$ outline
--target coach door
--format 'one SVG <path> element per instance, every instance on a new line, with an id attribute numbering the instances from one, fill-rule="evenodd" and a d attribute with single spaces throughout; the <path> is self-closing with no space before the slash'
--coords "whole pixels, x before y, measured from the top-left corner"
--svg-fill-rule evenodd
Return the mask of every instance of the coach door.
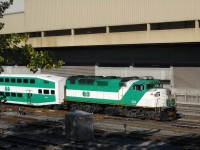
<path id="1" fill-rule="evenodd" d="M 32 104 L 32 95 L 31 90 L 28 90 L 26 91 L 27 95 L 27 104 Z"/>

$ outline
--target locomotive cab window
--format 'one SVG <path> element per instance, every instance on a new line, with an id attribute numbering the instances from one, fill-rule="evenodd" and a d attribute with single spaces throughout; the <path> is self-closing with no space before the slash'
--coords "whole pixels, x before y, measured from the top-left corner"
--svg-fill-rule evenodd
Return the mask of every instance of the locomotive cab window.
<path id="1" fill-rule="evenodd" d="M 133 89 L 136 90 L 140 90 L 140 85 L 133 85 Z"/>
<path id="2" fill-rule="evenodd" d="M 136 90 L 141 91 L 145 90 L 145 86 L 143 85 L 133 85 L 133 90 Z"/>
<path id="3" fill-rule="evenodd" d="M 156 88 L 163 88 L 163 84 L 158 83 L 153 86 Z"/>
<path id="4" fill-rule="evenodd" d="M 140 85 L 140 90 L 143 91 L 145 90 L 145 86 L 144 85 Z"/>

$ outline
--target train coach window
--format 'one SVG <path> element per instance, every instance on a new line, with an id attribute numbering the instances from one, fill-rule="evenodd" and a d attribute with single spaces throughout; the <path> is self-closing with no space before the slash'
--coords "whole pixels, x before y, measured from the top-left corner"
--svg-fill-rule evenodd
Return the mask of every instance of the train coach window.
<path id="1" fill-rule="evenodd" d="M 6 96 L 10 96 L 10 93 L 6 92 L 5 94 Z"/>
<path id="2" fill-rule="evenodd" d="M 28 79 L 23 79 L 23 83 L 28 83 Z"/>
<path id="3" fill-rule="evenodd" d="M 49 94 L 49 90 L 44 90 L 44 92 L 43 90 L 44 94 Z"/>
<path id="4" fill-rule="evenodd" d="M 5 82 L 10 82 L 9 78 L 5 78 Z"/>
<path id="5" fill-rule="evenodd" d="M 0 78 L 0 82 L 4 82 L 4 79 L 2 78 Z"/>
<path id="6" fill-rule="evenodd" d="M 55 90 L 51 90 L 51 94 L 54 95 L 55 94 Z"/>
<path id="7" fill-rule="evenodd" d="M 3 96 L 4 94 L 4 92 L 0 92 L 0 96 Z"/>
<path id="8" fill-rule="evenodd" d="M 35 84 L 35 80 L 34 79 L 30 79 L 30 83 L 33 84 Z"/>
<path id="9" fill-rule="evenodd" d="M 14 83 L 16 82 L 16 79 L 11 79 L 11 82 Z"/>
<path id="10" fill-rule="evenodd" d="M 17 83 L 22 83 L 22 79 L 17 79 Z"/>
<path id="11" fill-rule="evenodd" d="M 42 89 L 38 89 L 38 93 L 41 94 L 42 94 Z"/>
<path id="12" fill-rule="evenodd" d="M 11 93 L 12 98 L 13 97 L 16 97 L 16 93 Z"/>
<path id="13" fill-rule="evenodd" d="M 22 93 L 17 93 L 17 97 L 22 97 Z"/>

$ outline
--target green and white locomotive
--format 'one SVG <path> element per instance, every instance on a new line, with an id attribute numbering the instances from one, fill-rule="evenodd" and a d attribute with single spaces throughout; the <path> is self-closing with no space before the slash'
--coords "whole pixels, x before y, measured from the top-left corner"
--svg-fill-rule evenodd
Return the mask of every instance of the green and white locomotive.
<path id="1" fill-rule="evenodd" d="M 123 115 L 128 117 L 132 117 L 146 119 L 146 118 L 160 120 L 170 120 L 176 118 L 175 99 L 171 98 L 171 94 L 170 90 L 163 88 L 159 80 L 148 77 L 144 78 L 132 77 L 112 77 L 90 76 L 72 76 L 67 78 L 53 75 L 39 74 L 20 74 L 16 75 L 12 74 L 0 74 L 0 95 L 1 99 L 5 98 L 7 103 L 37 106 L 54 106 L 57 108 L 66 108 L 72 110 L 83 110 L 89 112 L 105 113 L 115 115 Z"/>
<path id="2" fill-rule="evenodd" d="M 160 120 L 170 120 L 176 118 L 175 99 L 171 98 L 171 94 L 170 90 L 163 88 L 159 80 L 156 80 L 150 77 L 145 77 L 148 79 L 141 79 L 137 77 L 128 77 L 124 78 L 116 77 L 89 77 L 75 76 L 67 79 L 66 84 L 67 88 L 66 93 L 66 97 L 67 103 L 69 103 L 72 110 L 75 109 L 81 109 L 85 111 L 93 112 L 97 112 L 104 111 L 108 114 L 116 115 L 120 114 L 125 116 L 146 119 L 146 118 Z"/>
<path id="3" fill-rule="evenodd" d="M 41 75 L 33 74 L 17 74 L 19 75 L 11 74 L 1 74 L 0 77 L 0 96 L 2 96 L 6 97 L 6 102 L 9 103 L 19 104 L 28 105 L 42 106 L 53 105 L 59 105 L 63 102 L 64 96 L 64 89 L 66 78 L 52 75 L 39 74 Z"/>

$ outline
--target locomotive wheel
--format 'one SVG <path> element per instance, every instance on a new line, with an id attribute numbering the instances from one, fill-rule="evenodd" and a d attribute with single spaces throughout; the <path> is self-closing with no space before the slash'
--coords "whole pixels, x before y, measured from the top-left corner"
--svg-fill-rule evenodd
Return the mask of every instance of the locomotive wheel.
<path id="1" fill-rule="evenodd" d="M 161 111 L 160 121 L 165 121 L 169 120 L 169 119 L 166 112 L 164 110 L 162 113 Z"/>
<path id="2" fill-rule="evenodd" d="M 53 109 L 56 110 L 61 110 L 62 109 L 62 105 L 54 105 Z"/>
<path id="3" fill-rule="evenodd" d="M 168 120 L 172 120 L 176 119 L 176 112 L 172 111 L 169 111 L 167 112 Z"/>
<path id="4" fill-rule="evenodd" d="M 136 118 L 137 116 L 135 111 L 133 110 L 129 110 L 127 116 L 127 117 L 131 117 Z"/>
<path id="5" fill-rule="evenodd" d="M 77 109 L 77 105 L 75 104 L 71 104 L 70 107 L 70 111 L 75 111 Z"/>
<path id="6" fill-rule="evenodd" d="M 84 105 L 82 110 L 87 112 L 92 113 L 94 109 L 93 108 L 92 106 L 88 105 Z"/>

